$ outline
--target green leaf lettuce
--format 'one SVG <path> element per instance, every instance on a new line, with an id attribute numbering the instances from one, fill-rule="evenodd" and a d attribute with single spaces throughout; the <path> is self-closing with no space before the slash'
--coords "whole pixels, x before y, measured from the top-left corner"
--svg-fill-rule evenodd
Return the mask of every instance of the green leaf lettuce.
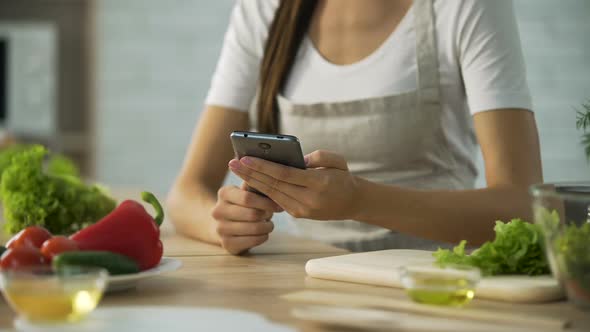
<path id="1" fill-rule="evenodd" d="M 433 254 L 438 264 L 442 266 L 449 265 L 467 265 L 479 267 L 484 275 L 520 274 L 533 275 L 549 274 L 549 269 L 541 243 L 542 239 L 540 228 L 536 225 L 515 219 L 507 223 L 497 221 L 494 230 L 496 234 L 494 241 L 484 243 L 481 247 L 469 255 L 465 252 L 466 241 L 463 241 L 451 251 L 447 249 L 439 249 Z"/>
<path id="2" fill-rule="evenodd" d="M 28 226 L 39 225 L 44 227 L 54 234 L 69 234 L 97 221 L 110 212 L 115 208 L 116 202 L 98 187 L 93 185 L 89 186 L 85 184 L 75 175 L 56 174 L 62 172 L 75 172 L 73 166 L 60 161 L 58 166 L 53 166 L 53 173 L 43 171 L 43 160 L 47 153 L 46 149 L 41 146 L 34 146 L 12 156 L 11 161 L 2 174 L 0 184 L 0 196 L 2 200 L 4 212 L 5 230 L 9 233 L 13 234 Z"/>

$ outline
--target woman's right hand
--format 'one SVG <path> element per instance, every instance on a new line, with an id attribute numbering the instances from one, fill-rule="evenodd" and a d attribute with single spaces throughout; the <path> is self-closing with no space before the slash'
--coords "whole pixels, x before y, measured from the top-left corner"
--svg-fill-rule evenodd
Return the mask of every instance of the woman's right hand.
<path id="1" fill-rule="evenodd" d="M 226 186 L 219 189 L 217 202 L 212 210 L 211 214 L 215 221 L 214 226 L 215 233 L 219 236 L 221 246 L 230 253 L 236 255 L 265 242 L 274 228 L 274 223 L 270 220 L 275 212 L 281 212 L 282 210 L 278 205 L 268 198 L 254 193 L 247 190 L 244 183 L 241 187 L 231 186 Z"/>

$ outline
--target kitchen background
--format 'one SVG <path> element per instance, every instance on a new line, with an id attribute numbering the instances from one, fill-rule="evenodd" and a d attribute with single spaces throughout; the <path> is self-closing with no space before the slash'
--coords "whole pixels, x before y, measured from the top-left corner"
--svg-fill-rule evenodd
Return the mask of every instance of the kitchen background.
<path id="1" fill-rule="evenodd" d="M 166 192 L 179 168 L 194 125 L 198 118 L 217 59 L 232 6 L 233 0 L 43 0 L 1 0 L 0 5 L 0 54 L 5 51 L 4 67 L 0 65 L 0 78 L 5 71 L 5 102 L 0 111 L 4 126 L 18 136 L 38 139 L 75 157 L 90 177 L 111 186 L 149 189 L 162 193 Z M 590 19 L 590 0 L 514 0 L 541 140 L 545 180 L 590 180 L 590 168 L 580 144 L 580 134 L 575 127 L 576 108 L 590 97 Z M 485 185 L 481 175 L 477 185 Z"/>

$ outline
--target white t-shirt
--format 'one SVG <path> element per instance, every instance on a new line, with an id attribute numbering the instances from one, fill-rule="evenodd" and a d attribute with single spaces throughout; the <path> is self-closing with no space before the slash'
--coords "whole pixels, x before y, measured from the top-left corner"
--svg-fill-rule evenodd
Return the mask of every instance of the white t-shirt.
<path id="1" fill-rule="evenodd" d="M 434 0 L 436 36 L 439 64 L 444 130 L 451 144 L 455 145 L 463 156 L 472 164 L 476 145 L 470 114 L 495 109 L 507 108 L 532 109 L 517 25 L 513 10 L 512 0 Z M 308 104 L 322 102 L 336 102 L 399 94 L 417 89 L 417 72 L 415 48 L 414 11 L 412 7 L 395 30 L 376 51 L 358 62 L 348 65 L 337 65 L 329 62 L 320 55 L 308 37 L 304 38 L 282 95 L 296 104 Z M 278 0 L 238 0 L 232 13 L 221 54 L 206 101 L 207 105 L 223 106 L 247 112 L 256 92 L 261 61 L 268 30 L 279 2 Z"/>

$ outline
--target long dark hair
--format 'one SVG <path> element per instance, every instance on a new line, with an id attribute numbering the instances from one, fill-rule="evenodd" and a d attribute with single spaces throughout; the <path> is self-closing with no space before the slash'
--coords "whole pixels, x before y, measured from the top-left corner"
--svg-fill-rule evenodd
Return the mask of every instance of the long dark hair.
<path id="1" fill-rule="evenodd" d="M 257 105 L 258 130 L 262 132 L 276 133 L 279 131 L 278 110 L 276 98 L 283 88 L 295 59 L 299 47 L 308 29 L 317 1 L 313 0 L 281 0 L 280 4 L 270 27 L 261 65 L 260 78 L 260 90 Z"/>

